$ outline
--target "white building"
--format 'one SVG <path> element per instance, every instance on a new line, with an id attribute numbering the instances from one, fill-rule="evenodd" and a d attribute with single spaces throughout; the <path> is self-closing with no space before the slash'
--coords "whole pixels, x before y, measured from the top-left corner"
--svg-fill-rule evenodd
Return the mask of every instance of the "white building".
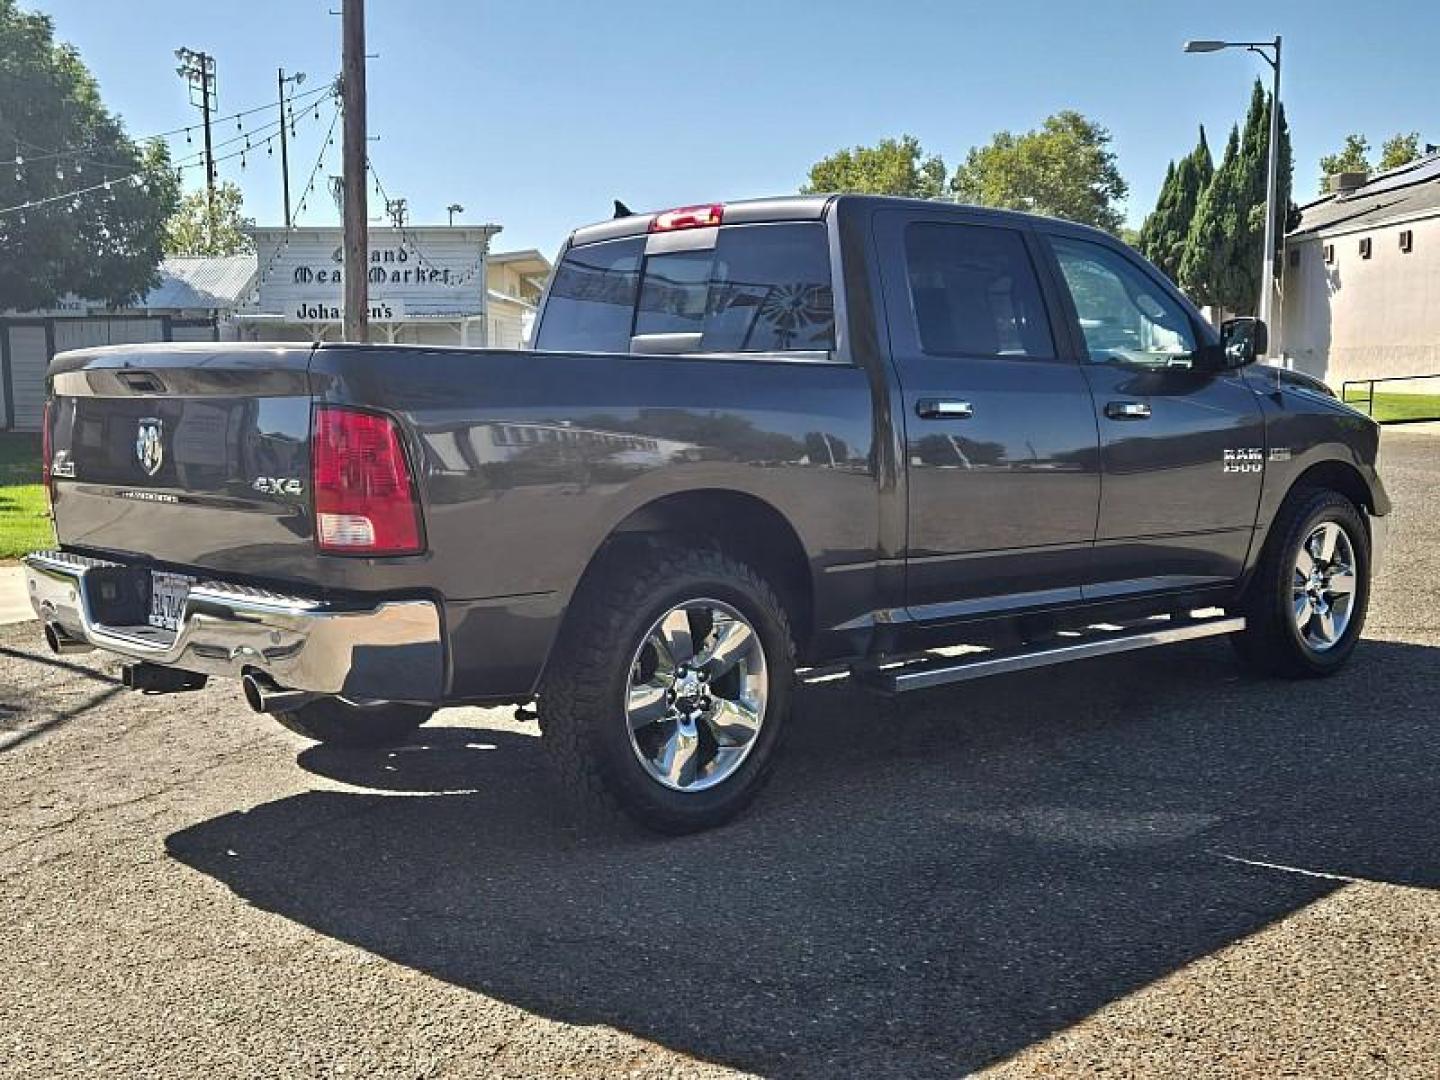
<path id="1" fill-rule="evenodd" d="M 1363 174 L 1340 174 L 1332 192 L 1303 208 L 1300 225 L 1286 237 L 1277 346 L 1290 366 L 1321 378 L 1338 391 L 1345 381 L 1387 377 L 1440 374 L 1440 153 L 1431 153 L 1415 162 L 1366 179 Z M 1434 392 L 1434 383 L 1397 383 L 1380 389 Z"/>
<path id="2" fill-rule="evenodd" d="M 372 341 L 451 345 L 486 345 L 489 308 L 487 272 L 490 239 L 500 228 L 485 226 L 372 228 L 369 233 L 368 292 Z M 257 340 L 340 340 L 343 320 L 344 298 L 343 230 L 338 227 L 260 228 L 253 230 L 258 270 L 255 294 L 234 316 L 242 337 Z"/>

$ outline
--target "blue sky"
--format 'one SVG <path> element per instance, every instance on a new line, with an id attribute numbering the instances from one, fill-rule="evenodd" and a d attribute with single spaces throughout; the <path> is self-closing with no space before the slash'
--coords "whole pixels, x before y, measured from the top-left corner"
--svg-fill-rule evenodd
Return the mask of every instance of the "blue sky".
<path id="1" fill-rule="evenodd" d="M 408 197 L 412 223 L 444 222 L 449 202 L 465 205 L 463 221 L 500 223 L 502 249 L 536 246 L 551 254 L 571 226 L 606 217 L 615 196 L 637 209 L 794 191 L 813 161 L 838 147 L 910 132 L 952 166 L 998 129 L 1027 130 L 1058 109 L 1075 108 L 1107 126 L 1131 191 L 1127 214 L 1134 225 L 1151 209 L 1168 160 L 1190 150 L 1202 122 L 1217 153 L 1248 100 L 1250 81 L 1270 69 L 1249 53 L 1183 55 L 1180 44 L 1188 37 L 1285 38 L 1284 98 L 1295 144 L 1297 197 L 1312 197 L 1319 158 L 1355 129 L 1378 143 L 1394 131 L 1419 130 L 1423 141 L 1440 142 L 1433 43 L 1440 38 L 1440 4 L 1405 0 L 1388 3 L 1089 0 L 1082 2 L 828 2 L 641 0 L 368 0 L 369 76 L 371 157 L 387 190 Z M 195 121 L 171 51 L 182 44 L 217 56 L 221 114 L 273 100 L 277 65 L 309 73 L 311 86 L 339 69 L 339 0 L 20 0 L 55 17 L 58 37 L 77 46 L 111 107 L 137 136 Z M 242 184 L 248 213 L 267 225 L 281 218 L 278 152 L 221 163 L 221 175 Z M 320 121 L 302 120 L 290 155 L 296 196 L 314 164 L 330 114 L 326 106 Z M 301 223 L 337 220 L 323 175 L 339 172 L 339 129 Z M 216 137 L 236 135 L 233 120 Z"/>

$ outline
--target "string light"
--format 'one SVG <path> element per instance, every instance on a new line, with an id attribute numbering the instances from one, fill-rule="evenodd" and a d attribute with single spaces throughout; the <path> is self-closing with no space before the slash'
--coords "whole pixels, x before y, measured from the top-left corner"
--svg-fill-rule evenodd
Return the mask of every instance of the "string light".
<path id="1" fill-rule="evenodd" d="M 134 170 L 122 176 L 103 175 L 99 182 L 71 191 L 31 200 L 0 209 L 0 216 L 17 213 L 22 224 L 25 219 L 24 210 L 40 208 L 97 191 L 111 192 L 113 183 L 130 181 L 134 186 L 143 186 L 145 177 L 143 170 L 135 170 L 134 162 L 122 164 L 90 161 L 104 169 L 128 168 Z M 256 148 L 255 140 L 261 132 L 270 131 L 258 144 L 265 146 L 267 155 L 273 156 L 273 141 L 279 137 L 280 122 L 270 121 L 249 132 L 243 132 L 213 145 L 216 149 L 241 142 L 245 145 L 230 153 L 212 156 L 215 164 L 240 158 L 240 168 L 245 169 L 248 163 L 247 151 Z M 177 182 L 185 169 L 204 167 L 206 155 L 202 150 L 181 158 L 172 166 Z M 17 149 L 14 161 L 16 182 L 24 181 L 23 165 L 27 162 L 17 142 Z M 71 173 L 78 177 L 83 171 L 82 159 L 72 151 L 60 152 L 63 156 L 72 156 Z M 58 181 L 65 178 L 65 162 L 57 160 L 55 176 Z M 334 121 L 321 148 L 333 144 Z M 336 98 L 335 87 L 320 87 L 329 97 Z M 41 160 L 59 154 L 40 155 Z M 337 97 L 336 118 L 340 112 Z"/>
<path id="2" fill-rule="evenodd" d="M 400 231 L 403 241 L 408 243 L 415 253 L 417 263 L 426 269 L 443 273 L 447 270 L 454 272 L 454 268 L 439 266 L 425 256 L 415 235 L 404 224 L 395 227 Z M 477 276 L 483 264 L 483 255 L 457 275 L 452 281 L 445 283 L 444 287 L 459 288 L 466 286 Z M 387 203 L 391 201 L 372 163 L 367 157 L 366 166 L 374 179 L 377 195 Z"/>
<path id="3" fill-rule="evenodd" d="M 300 196 L 299 207 L 300 211 L 304 211 L 323 163 L 324 146 L 329 145 L 341 113 L 340 102 L 337 94 L 335 98 L 335 107 L 325 141 Z M 241 306 L 247 306 L 258 301 L 260 285 L 269 281 L 276 263 L 288 249 L 290 242 L 287 234 L 271 253 L 265 265 L 257 275 L 254 286 L 250 292 L 241 302 Z M 272 148 L 267 140 L 267 154 L 272 153 Z M 292 223 L 286 222 L 287 230 Z"/>
<path id="4" fill-rule="evenodd" d="M 319 103 L 329 97 L 338 96 L 338 80 L 332 79 L 328 83 L 320 84 L 311 90 L 286 98 L 286 104 L 290 111 L 293 124 L 293 103 L 297 101 L 314 102 L 317 112 Z M 184 134 L 188 143 L 192 142 L 191 133 L 200 130 L 198 125 L 190 125 L 135 138 L 131 141 L 142 143 Z M 240 118 L 264 111 L 274 110 L 274 101 L 244 109 L 236 113 L 215 117 L 213 123 L 218 125 L 233 119 L 237 121 L 237 129 L 243 127 L 239 122 Z M 72 157 L 78 152 L 73 149 L 51 150 L 26 143 L 34 151 L 33 160 L 47 160 L 55 158 Z M 22 166 L 26 163 L 21 151 L 21 141 L 17 139 L 16 156 L 11 160 L 0 164 Z M 261 127 L 278 126 L 277 120 Z"/>

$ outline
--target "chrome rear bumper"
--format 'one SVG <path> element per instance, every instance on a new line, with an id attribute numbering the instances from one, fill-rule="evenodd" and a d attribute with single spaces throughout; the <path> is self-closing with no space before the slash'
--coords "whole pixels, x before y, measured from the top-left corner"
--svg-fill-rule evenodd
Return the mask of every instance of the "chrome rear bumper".
<path id="1" fill-rule="evenodd" d="M 298 597 L 227 583 L 200 581 L 191 587 L 175 633 L 143 625 L 106 625 L 94 616 L 103 599 L 94 591 L 100 578 L 108 579 L 111 592 L 118 575 L 148 575 L 147 569 L 56 551 L 35 552 L 23 560 L 31 604 L 40 620 L 74 644 L 83 643 L 127 659 L 211 675 L 237 677 L 248 671 L 265 672 L 280 686 L 361 700 L 438 701 L 443 696 L 444 658 L 438 605 L 428 600 L 392 600 L 369 604 Z"/>

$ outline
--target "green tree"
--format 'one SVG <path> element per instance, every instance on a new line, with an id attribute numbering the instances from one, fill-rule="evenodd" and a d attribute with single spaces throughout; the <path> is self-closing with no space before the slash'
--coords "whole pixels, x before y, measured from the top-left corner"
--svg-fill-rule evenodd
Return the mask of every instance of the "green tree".
<path id="1" fill-rule="evenodd" d="M 1270 99 L 1257 78 L 1242 134 L 1233 128 L 1221 163 L 1197 207 L 1180 267 L 1180 283 L 1199 303 L 1217 305 L 1229 311 L 1248 315 L 1255 310 L 1260 290 L 1266 206 Z M 1290 201 L 1293 180 L 1293 156 L 1282 103 L 1279 120 L 1280 133 L 1276 235 L 1277 243 L 1298 216 Z"/>
<path id="2" fill-rule="evenodd" d="M 1419 132 L 1397 133 L 1382 144 L 1379 169 L 1383 171 L 1402 166 L 1416 160 L 1420 155 Z"/>
<path id="3" fill-rule="evenodd" d="M 938 198 L 943 192 L 946 168 L 940 156 L 925 156 L 917 138 L 904 134 L 900 139 L 884 139 L 874 146 L 857 146 L 852 149 L 842 149 L 812 165 L 801 193 L 845 192 L 894 195 L 921 198 Z"/>
<path id="4" fill-rule="evenodd" d="M 253 240 L 245 230 L 254 227 L 254 220 L 242 216 L 243 196 L 239 187 L 230 181 L 223 181 L 215 191 L 213 220 L 209 214 L 209 200 L 204 189 L 185 195 L 167 223 L 164 248 L 167 255 L 199 255 L 212 256 L 248 253 L 254 250 Z"/>
<path id="5" fill-rule="evenodd" d="M 1107 129 L 1070 109 L 1048 117 L 1038 129 L 1016 135 L 1007 131 L 998 132 L 987 146 L 973 147 L 951 181 L 951 190 L 960 201 L 989 206 L 1031 211 L 1096 226 L 1118 234 L 1124 219 L 1119 207 L 1129 190 L 1118 169 Z"/>
<path id="6" fill-rule="evenodd" d="M 15 157 L 0 170 L 0 310 L 47 307 L 68 292 L 119 306 L 129 302 L 156 284 L 165 221 L 176 205 L 179 187 L 165 147 L 159 141 L 140 147 L 126 136 L 120 121 L 103 107 L 96 83 L 71 45 L 55 43 L 51 18 L 18 10 L 14 0 L 0 0 L 0 154 Z"/>
<path id="7" fill-rule="evenodd" d="M 1158 198 L 1155 210 L 1146 218 L 1139 235 L 1138 249 L 1172 280 L 1178 280 L 1193 220 L 1201 197 L 1210 184 L 1215 170 L 1205 133 L 1202 125 L 1196 148 L 1176 165 L 1173 161 L 1168 170 Z"/>
<path id="8" fill-rule="evenodd" d="M 1352 133 L 1346 136 L 1341 150 L 1335 153 L 1323 156 L 1320 160 L 1320 188 L 1323 193 L 1326 189 L 1328 177 L 1340 172 L 1360 172 L 1368 175 L 1371 171 L 1371 165 L 1368 157 L 1370 146 L 1367 139 L 1361 135 Z"/>

